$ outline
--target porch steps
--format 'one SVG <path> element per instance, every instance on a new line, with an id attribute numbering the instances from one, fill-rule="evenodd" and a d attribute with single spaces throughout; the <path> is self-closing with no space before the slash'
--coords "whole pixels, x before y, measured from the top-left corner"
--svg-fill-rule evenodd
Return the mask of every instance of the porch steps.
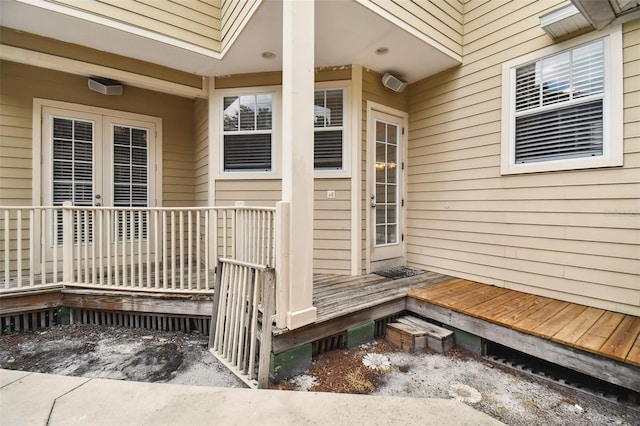
<path id="1" fill-rule="evenodd" d="M 427 348 L 434 350 L 440 353 L 444 353 L 456 346 L 453 332 L 418 318 L 411 316 L 404 316 L 399 318 L 394 322 L 387 324 L 386 333 L 386 339 L 393 345 L 405 351 L 411 352 L 415 352 L 423 350 Z"/>

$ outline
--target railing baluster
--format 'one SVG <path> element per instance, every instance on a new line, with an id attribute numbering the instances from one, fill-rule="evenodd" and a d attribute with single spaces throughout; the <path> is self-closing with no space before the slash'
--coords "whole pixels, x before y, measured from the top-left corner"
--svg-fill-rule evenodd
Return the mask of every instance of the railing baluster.
<path id="1" fill-rule="evenodd" d="M 185 241 L 184 234 L 184 215 L 182 210 L 180 210 L 179 215 L 179 244 L 180 252 L 179 261 L 180 289 L 184 289 L 184 257 L 184 245 Z"/>
<path id="2" fill-rule="evenodd" d="M 196 236 L 195 234 L 196 246 L 196 289 L 201 289 L 201 251 L 200 253 L 201 247 L 201 212 L 196 210 Z"/>
<path id="3" fill-rule="evenodd" d="M 9 290 L 10 286 L 10 278 L 11 280 L 10 266 L 10 210 L 6 209 L 4 212 L 4 288 Z"/>
<path id="4" fill-rule="evenodd" d="M 17 284 L 18 288 L 22 287 L 22 230 L 22 209 L 17 210 L 16 220 L 17 224 L 16 229 L 17 229 L 16 238 L 16 253 L 17 251 L 16 260 Z"/>
<path id="5" fill-rule="evenodd" d="M 35 250 L 34 246 L 35 240 L 35 229 L 34 229 L 37 218 L 36 214 L 40 214 L 41 210 L 29 210 L 29 258 L 32 263 L 35 258 Z M 35 285 L 35 268 L 29 266 L 29 281 L 28 286 L 31 287 Z M 44 272 L 44 270 L 41 271 Z"/>
<path id="6" fill-rule="evenodd" d="M 176 289 L 176 270 L 175 272 L 176 264 L 176 258 L 175 235 L 175 212 L 173 209 L 171 212 L 171 272 L 171 288 Z"/>
<path id="7" fill-rule="evenodd" d="M 187 266 L 187 278 L 188 282 L 187 283 L 188 289 L 192 290 L 192 268 L 193 258 L 192 254 L 193 250 L 192 241 L 193 238 L 192 213 L 190 209 L 187 213 L 188 226 L 187 230 L 188 234 L 188 239 L 187 237 L 188 242 L 187 253 L 188 260 L 187 261 L 188 265 Z"/>

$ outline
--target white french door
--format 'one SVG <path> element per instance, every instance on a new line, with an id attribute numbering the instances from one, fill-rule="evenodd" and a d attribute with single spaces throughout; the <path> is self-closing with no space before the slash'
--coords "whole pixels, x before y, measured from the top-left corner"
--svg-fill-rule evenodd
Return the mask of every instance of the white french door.
<path id="1" fill-rule="evenodd" d="M 372 245 L 371 260 L 376 261 L 403 257 L 404 251 L 403 244 L 404 225 L 403 164 L 404 160 L 403 149 L 403 118 L 378 111 L 372 110 L 369 116 L 369 122 L 370 158 L 372 174 L 370 178 L 370 193 Z"/>
<path id="2" fill-rule="evenodd" d="M 152 118 L 148 121 L 136 118 L 60 108 L 44 107 L 42 118 L 42 196 L 44 205 L 61 205 L 66 201 L 71 201 L 76 206 L 136 207 L 143 208 L 155 205 L 156 143 L 156 131 L 157 119 Z M 117 242 L 147 237 L 146 213 L 115 213 L 111 220 L 117 222 L 116 231 L 110 238 Z M 53 224 L 47 238 L 49 248 L 60 247 L 62 240 L 62 215 L 51 218 Z M 82 219 L 91 230 L 94 225 L 92 216 Z M 92 235 L 85 230 L 85 235 Z M 89 244 L 93 241 L 82 241 Z"/>

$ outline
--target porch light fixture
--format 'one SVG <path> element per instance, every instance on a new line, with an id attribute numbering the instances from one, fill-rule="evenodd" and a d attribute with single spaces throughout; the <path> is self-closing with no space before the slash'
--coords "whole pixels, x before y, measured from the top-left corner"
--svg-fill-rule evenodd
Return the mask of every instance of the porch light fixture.
<path id="1" fill-rule="evenodd" d="M 378 55 L 384 55 L 388 53 L 389 51 L 390 50 L 386 47 L 380 47 L 376 49 L 375 52 Z"/>
<path id="2" fill-rule="evenodd" d="M 261 54 L 262 58 L 270 60 L 275 58 L 277 56 L 272 52 L 270 52 L 266 51 Z"/>
<path id="3" fill-rule="evenodd" d="M 118 81 L 100 77 L 89 77 L 88 81 L 88 85 L 89 89 L 95 91 L 104 95 L 121 95 L 123 92 L 123 85 Z"/>
<path id="4" fill-rule="evenodd" d="M 540 25 L 545 32 L 553 39 L 555 39 L 590 27 L 591 25 L 588 21 L 573 4 L 569 4 L 569 5 L 559 8 L 540 16 Z"/>

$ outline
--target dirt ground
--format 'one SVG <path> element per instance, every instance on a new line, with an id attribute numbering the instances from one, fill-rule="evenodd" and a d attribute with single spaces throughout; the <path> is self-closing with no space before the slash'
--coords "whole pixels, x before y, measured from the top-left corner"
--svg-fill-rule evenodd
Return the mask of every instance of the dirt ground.
<path id="1" fill-rule="evenodd" d="M 302 391 L 341 392 L 425 398 L 457 398 L 509 425 L 640 425 L 640 407 L 599 398 L 510 370 L 486 360 L 455 349 L 444 355 L 427 352 L 412 354 L 397 351 L 383 339 L 348 350 L 337 350 L 318 356 L 308 371 L 288 381 L 271 385 L 275 389 L 286 389 Z M 221 387 L 244 387 L 243 383 L 221 365 L 206 349 L 207 339 L 201 335 L 95 326 L 67 326 L 53 328 L 46 331 L 4 335 L 0 336 L 0 368 L 86 377 Z M 373 364 L 387 369 L 372 369 L 363 363 L 364 358 Z"/>

